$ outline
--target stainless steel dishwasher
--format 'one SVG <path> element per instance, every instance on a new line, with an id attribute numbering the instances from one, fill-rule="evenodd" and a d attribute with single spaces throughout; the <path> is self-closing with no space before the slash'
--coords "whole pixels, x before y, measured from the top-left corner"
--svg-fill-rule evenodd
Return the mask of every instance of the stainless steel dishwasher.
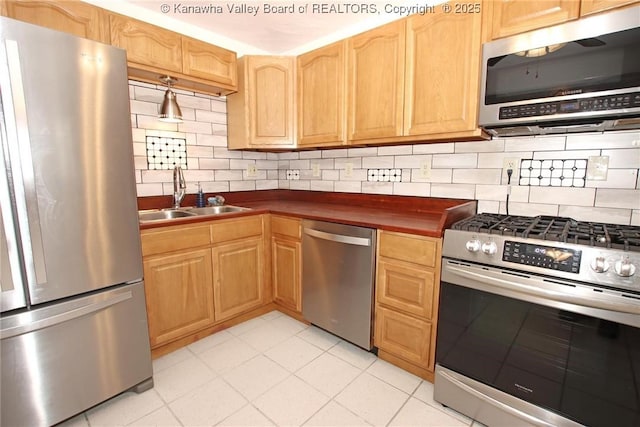
<path id="1" fill-rule="evenodd" d="M 376 229 L 319 221 L 303 220 L 303 233 L 302 310 L 304 318 L 310 322 L 367 350 L 372 349 L 372 316 L 375 263 Z"/>

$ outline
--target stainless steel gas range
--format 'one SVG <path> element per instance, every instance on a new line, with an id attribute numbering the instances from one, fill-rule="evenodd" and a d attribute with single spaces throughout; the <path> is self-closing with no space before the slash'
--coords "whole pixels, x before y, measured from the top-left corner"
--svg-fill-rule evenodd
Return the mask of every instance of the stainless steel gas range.
<path id="1" fill-rule="evenodd" d="M 510 216 L 493 214 L 480 214 L 454 224 L 444 237 L 436 359 L 435 400 L 490 426 L 640 426 L 640 264 L 640 227 L 575 221 L 571 218 Z"/>

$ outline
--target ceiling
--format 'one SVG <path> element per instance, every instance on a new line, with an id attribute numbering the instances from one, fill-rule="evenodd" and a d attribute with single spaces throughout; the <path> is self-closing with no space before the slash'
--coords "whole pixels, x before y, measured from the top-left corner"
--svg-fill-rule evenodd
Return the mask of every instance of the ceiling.
<path id="1" fill-rule="evenodd" d="M 415 1 L 365 1 L 354 3 L 348 1 L 332 0 L 311 1 L 303 0 L 240 0 L 236 1 L 206 0 L 84 0 L 89 3 L 221 46 L 238 52 L 239 56 L 245 54 L 279 54 L 296 55 L 400 18 L 408 14 L 399 10 L 400 6 L 411 7 L 419 4 Z M 439 3 L 433 1 L 422 1 L 420 5 Z"/>

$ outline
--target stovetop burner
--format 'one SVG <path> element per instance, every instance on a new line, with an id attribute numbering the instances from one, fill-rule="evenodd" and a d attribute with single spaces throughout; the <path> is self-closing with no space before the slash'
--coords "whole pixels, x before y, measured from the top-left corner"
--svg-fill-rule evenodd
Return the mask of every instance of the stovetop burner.
<path id="1" fill-rule="evenodd" d="M 452 228 L 457 230 L 481 232 L 485 233 L 553 241 L 640 252 L 640 227 L 635 226 L 577 221 L 571 218 L 547 216 L 540 216 L 532 217 L 482 213 L 454 224 Z"/>

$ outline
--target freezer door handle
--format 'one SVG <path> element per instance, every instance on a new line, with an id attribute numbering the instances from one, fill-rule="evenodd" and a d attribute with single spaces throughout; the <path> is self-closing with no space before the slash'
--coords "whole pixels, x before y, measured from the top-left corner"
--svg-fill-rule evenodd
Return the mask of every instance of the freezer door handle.
<path id="1" fill-rule="evenodd" d="M 20 235 L 25 261 L 26 276 L 30 287 L 46 283 L 47 279 L 41 229 L 35 185 L 35 176 L 32 157 L 24 88 L 18 43 L 14 40 L 6 40 L 2 50 L 7 62 L 3 66 L 2 86 L 11 89 L 2 92 L 8 137 L 7 139 L 9 155 L 13 170 L 13 187 L 18 218 Z"/>
<path id="2" fill-rule="evenodd" d="M 0 330 L 0 338 L 2 340 L 53 326 L 91 314 L 92 314 L 130 299 L 133 297 L 132 293 L 129 289 L 128 291 L 119 293 L 106 299 L 88 304 L 77 308 L 28 323 L 26 322 L 16 325 L 9 326 Z"/>
<path id="3" fill-rule="evenodd" d="M 347 244 L 361 246 L 371 246 L 371 239 L 367 238 L 363 238 L 330 233 L 325 232 L 313 229 L 305 228 L 304 233 L 310 236 L 326 240 Z"/>

